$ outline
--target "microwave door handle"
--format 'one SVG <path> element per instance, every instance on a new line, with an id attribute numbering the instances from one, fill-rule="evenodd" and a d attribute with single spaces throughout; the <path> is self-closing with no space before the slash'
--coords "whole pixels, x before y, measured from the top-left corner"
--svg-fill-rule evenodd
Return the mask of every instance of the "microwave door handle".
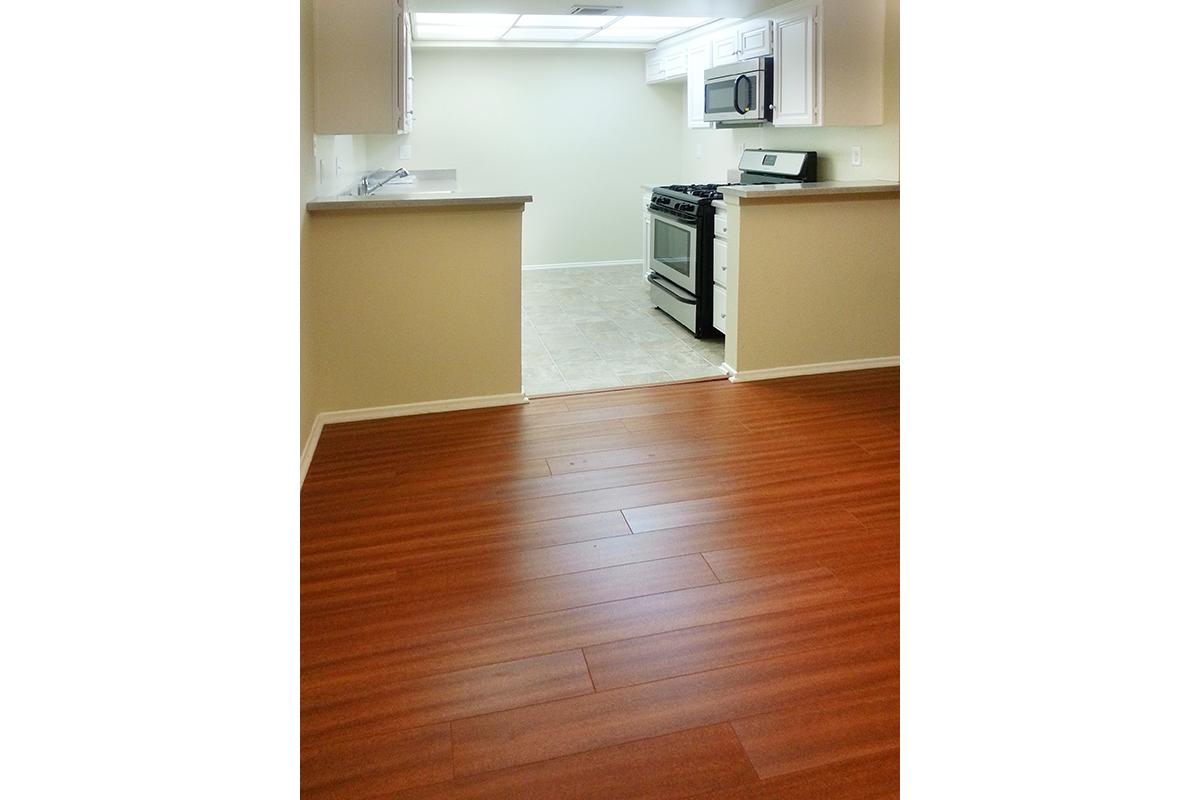
<path id="1" fill-rule="evenodd" d="M 751 80 L 744 73 L 735 79 L 734 86 L 734 90 L 733 103 L 734 111 L 741 115 L 745 115 L 749 109 L 740 107 L 738 101 L 740 84 L 744 80 L 749 85 Z"/>

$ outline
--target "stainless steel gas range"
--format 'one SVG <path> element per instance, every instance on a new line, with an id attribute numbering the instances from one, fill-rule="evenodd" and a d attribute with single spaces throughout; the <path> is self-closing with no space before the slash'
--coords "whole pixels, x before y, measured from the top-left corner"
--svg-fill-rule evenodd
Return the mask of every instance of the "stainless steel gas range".
<path id="1" fill-rule="evenodd" d="M 651 220 L 647 254 L 648 280 L 652 299 L 656 306 L 701 338 L 715 333 L 711 323 L 713 295 L 712 277 L 714 201 L 722 199 L 721 187 L 713 183 L 654 187 L 648 208 Z M 740 182 L 732 185 L 815 181 L 817 154 L 810 151 L 744 150 L 739 162 Z"/>
<path id="2" fill-rule="evenodd" d="M 712 199 L 720 196 L 714 185 L 672 185 L 653 189 L 649 206 L 650 226 L 647 256 L 652 299 L 655 305 L 700 337 L 710 334 L 711 302 L 713 216 Z"/>

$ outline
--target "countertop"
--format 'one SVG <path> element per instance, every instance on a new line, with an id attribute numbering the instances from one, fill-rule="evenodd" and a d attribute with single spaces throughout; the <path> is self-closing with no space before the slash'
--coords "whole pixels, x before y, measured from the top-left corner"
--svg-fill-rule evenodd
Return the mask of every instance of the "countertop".
<path id="1" fill-rule="evenodd" d="M 748 186 L 728 186 L 720 188 L 727 201 L 739 202 L 746 200 L 785 198 L 803 198 L 851 194 L 900 193 L 900 182 L 886 181 L 823 181 L 806 183 L 765 184 Z"/>
<path id="2" fill-rule="evenodd" d="M 309 212 L 333 211 L 352 211 L 386 209 L 406 209 L 442 206 L 475 206 L 521 204 L 532 202 L 532 195 L 475 193 L 456 190 L 449 192 L 414 191 L 402 194 L 375 195 L 363 197 L 340 196 L 314 199 L 305 206 Z"/>
<path id="3" fill-rule="evenodd" d="M 358 211 L 388 209 L 408 209 L 444 206 L 479 206 L 521 204 L 533 202 L 532 194 L 509 194 L 464 190 L 460 187 L 454 170 L 415 171 L 411 178 L 385 184 L 369 195 L 359 195 L 346 192 L 333 196 L 314 198 L 305 206 L 309 212 L 334 211 Z"/>
<path id="4" fill-rule="evenodd" d="M 735 204 L 748 200 L 784 198 L 806 198 L 838 195 L 900 192 L 900 182 L 873 180 L 870 181 L 826 181 L 802 183 L 765 184 L 742 186 L 723 184 L 717 185 L 726 199 L 713 201 L 713 207 L 719 210 L 727 209 L 728 202 L 731 198 Z M 670 183 L 641 184 L 644 190 L 649 191 L 658 186 L 671 185 Z"/>

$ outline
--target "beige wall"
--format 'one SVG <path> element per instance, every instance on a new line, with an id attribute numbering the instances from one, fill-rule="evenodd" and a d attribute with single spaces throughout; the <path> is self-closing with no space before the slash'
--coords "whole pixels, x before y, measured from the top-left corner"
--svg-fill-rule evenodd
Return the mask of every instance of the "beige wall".
<path id="1" fill-rule="evenodd" d="M 304 207 L 314 197 L 336 193 L 347 184 L 353 183 L 355 175 L 366 169 L 365 144 L 360 136 L 314 136 L 313 0 L 300 0 L 300 162 L 299 166 L 300 266 L 300 447 L 304 447 L 318 411 L 331 409 L 321 407 L 316 376 L 316 339 L 313 321 L 315 277 L 311 218 Z M 341 176 L 336 175 L 335 163 L 340 158 L 344 167 Z M 321 161 L 325 162 L 324 176 L 319 168 Z"/>
<path id="2" fill-rule="evenodd" d="M 899 194 L 746 203 L 730 206 L 730 242 L 729 333 L 726 340 L 726 362 L 740 372 L 899 356 Z"/>
<path id="3" fill-rule="evenodd" d="M 743 148 L 769 148 L 816 151 L 819 155 L 818 177 L 823 180 L 899 180 L 899 0 L 886 0 L 884 71 L 884 124 L 880 126 L 829 128 L 775 128 L 767 126 L 737 130 L 686 129 L 682 148 L 682 175 L 695 182 L 722 182 L 726 180 L 726 171 L 736 166 Z M 862 147 L 862 166 L 851 166 L 850 149 L 854 144 Z M 687 108 L 684 101 L 681 113 L 686 123 Z"/>
<path id="4" fill-rule="evenodd" d="M 312 360 L 313 344 L 308 316 L 311 311 L 311 262 L 307 213 L 304 206 L 316 193 L 317 185 L 313 155 L 313 0 L 301 0 L 300 5 L 300 172 L 299 199 L 300 235 L 300 441 L 303 448 L 316 413 L 313 399 Z"/>
<path id="5" fill-rule="evenodd" d="M 640 259 L 641 255 L 641 183 L 677 179 L 682 132 L 678 112 L 685 96 L 682 84 L 646 85 L 642 52 L 613 50 L 465 48 L 444 49 L 416 48 L 413 53 L 415 129 L 409 136 L 367 137 L 371 165 L 423 169 L 456 168 L 461 186 L 474 190 L 529 193 L 535 197 L 525 216 L 524 264 Z M 412 160 L 397 159 L 400 144 L 412 145 Z"/>
<path id="6" fill-rule="evenodd" d="M 520 276 L 521 204 L 509 206 L 315 213 L 308 215 L 311 287 L 307 324 L 311 327 L 311 407 L 316 413 L 483 396 L 520 393 Z"/>

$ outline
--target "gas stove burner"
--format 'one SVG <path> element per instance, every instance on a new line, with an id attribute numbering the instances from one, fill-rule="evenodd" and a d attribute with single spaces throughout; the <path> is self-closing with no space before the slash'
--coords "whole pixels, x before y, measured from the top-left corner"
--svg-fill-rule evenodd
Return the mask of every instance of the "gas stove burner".
<path id="1" fill-rule="evenodd" d="M 722 199 L 722 195 L 717 188 L 717 184 L 708 184 L 670 185 L 663 188 L 679 193 L 689 195 L 698 198 L 708 200 Z"/>

